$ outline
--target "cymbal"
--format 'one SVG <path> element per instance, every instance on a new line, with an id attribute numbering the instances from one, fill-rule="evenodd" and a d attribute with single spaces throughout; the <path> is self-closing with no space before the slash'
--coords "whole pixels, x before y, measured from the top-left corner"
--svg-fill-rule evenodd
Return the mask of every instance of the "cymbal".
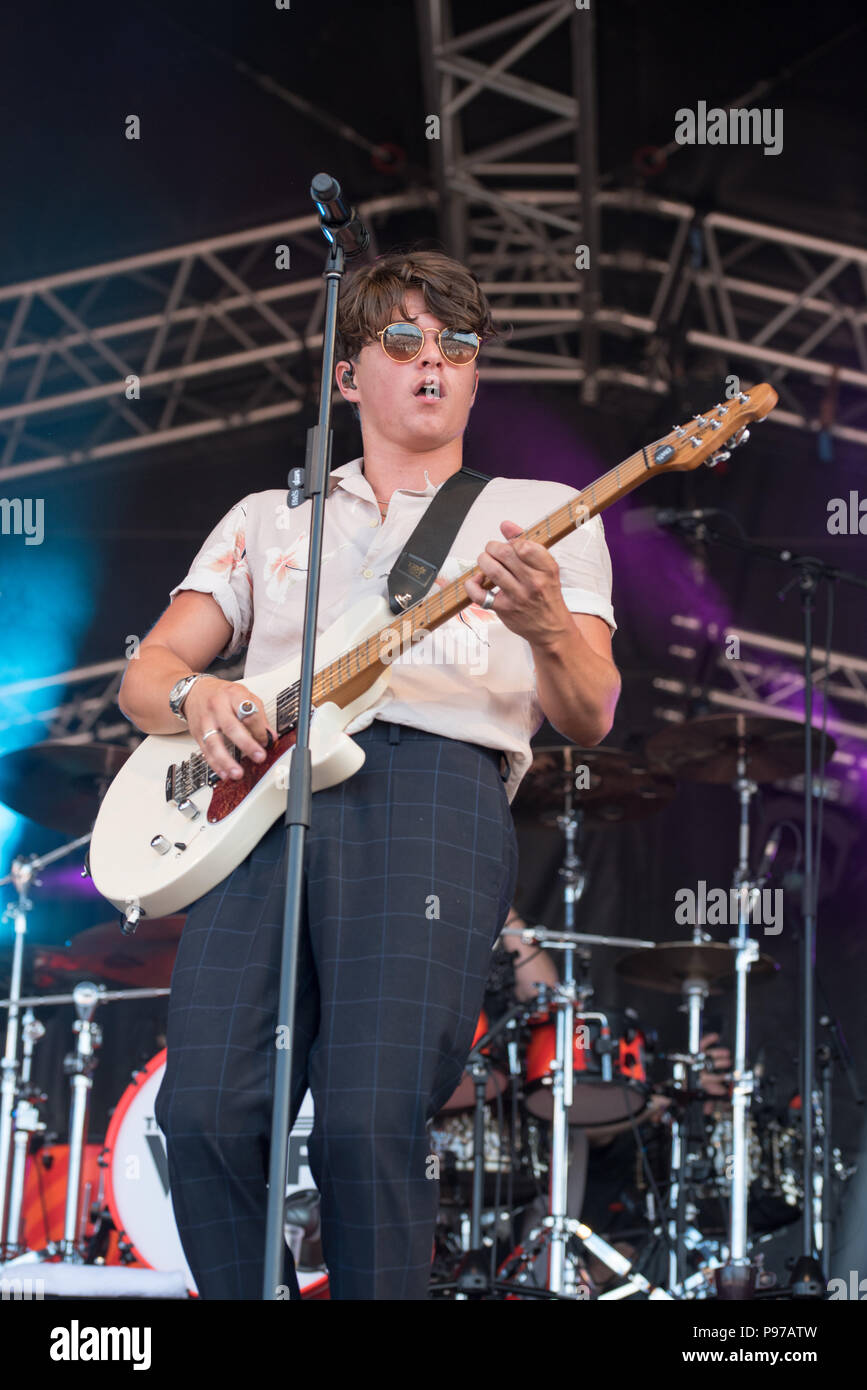
<path id="1" fill-rule="evenodd" d="M 714 942 L 700 943 L 687 942 L 658 942 L 653 950 L 632 951 L 616 963 L 615 970 L 626 982 L 669 994 L 681 994 L 686 979 L 701 979 L 708 987 L 708 994 L 721 994 L 735 983 L 735 949 L 727 943 Z M 773 976 L 780 967 L 770 955 L 763 954 L 750 967 L 750 978 Z"/>
<path id="2" fill-rule="evenodd" d="M 678 778 L 691 781 L 726 784 L 736 781 L 739 746 L 743 744 L 747 760 L 747 777 L 761 784 L 796 775 L 804 771 L 804 727 L 802 723 L 777 718 L 736 713 L 723 713 L 703 716 L 679 725 L 671 725 L 655 733 L 647 740 L 646 751 L 652 762 L 662 764 Z M 821 730 L 812 728 L 813 767 L 820 772 L 819 755 Z M 828 735 L 826 739 L 826 760 L 830 758 L 835 748 L 835 741 Z"/>
<path id="3" fill-rule="evenodd" d="M 566 793 L 571 788 L 573 806 L 584 813 L 584 825 L 591 829 L 611 826 L 626 820 L 642 819 L 661 809 L 673 798 L 676 788 L 675 780 L 666 770 L 651 768 L 641 754 L 634 756 L 613 748 L 584 748 L 567 744 L 533 747 L 533 762 L 517 792 L 513 808 L 517 812 L 535 816 L 547 824 L 556 824 L 556 818 L 563 812 Z M 584 767 L 586 771 L 576 784 L 576 775 Z"/>
<path id="4" fill-rule="evenodd" d="M 57 982 L 64 982 L 71 976 L 138 987 L 168 987 L 185 917 L 179 915 L 158 919 L 142 919 L 134 936 L 124 937 L 116 921 L 98 925 L 79 933 L 65 946 L 39 946 L 34 953 L 34 982 L 39 989 L 45 989 Z"/>
<path id="5" fill-rule="evenodd" d="M 96 817 L 101 799 L 108 784 L 130 755 L 131 749 L 115 745 L 95 742 L 81 743 L 70 740 L 50 740 L 12 751 L 0 758 L 0 800 L 13 810 L 39 824 L 63 834 L 76 837 L 90 830 Z"/>

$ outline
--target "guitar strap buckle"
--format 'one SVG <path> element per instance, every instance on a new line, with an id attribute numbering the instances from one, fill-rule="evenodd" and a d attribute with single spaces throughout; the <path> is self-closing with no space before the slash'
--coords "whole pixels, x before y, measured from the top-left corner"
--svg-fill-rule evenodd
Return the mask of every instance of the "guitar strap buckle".
<path id="1" fill-rule="evenodd" d="M 417 524 L 388 576 L 389 605 L 393 613 L 402 612 L 421 600 L 430 589 L 445 560 L 464 519 L 475 500 L 490 480 L 487 476 L 470 469 L 463 468 L 444 482 Z"/>

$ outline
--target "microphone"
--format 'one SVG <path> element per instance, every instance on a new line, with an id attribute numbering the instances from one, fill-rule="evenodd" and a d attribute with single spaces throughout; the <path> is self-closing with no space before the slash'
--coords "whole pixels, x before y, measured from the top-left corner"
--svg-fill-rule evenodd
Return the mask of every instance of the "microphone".
<path id="1" fill-rule="evenodd" d="M 347 260 L 363 254 L 369 246 L 371 235 L 353 206 L 347 203 L 337 180 L 325 173 L 319 173 L 313 179 L 309 194 L 316 204 L 319 212 L 322 231 L 329 242 L 340 246 Z"/>
<path id="2" fill-rule="evenodd" d="M 671 526 L 696 524 L 722 513 L 720 508 L 701 508 L 682 510 L 671 508 L 647 508 L 634 508 L 626 512 L 623 520 L 622 529 L 624 534 L 634 534 Z"/>
<path id="3" fill-rule="evenodd" d="M 773 828 L 764 847 L 763 855 L 755 876 L 758 881 L 769 877 L 769 872 L 778 854 L 784 826 L 782 822 Z"/>

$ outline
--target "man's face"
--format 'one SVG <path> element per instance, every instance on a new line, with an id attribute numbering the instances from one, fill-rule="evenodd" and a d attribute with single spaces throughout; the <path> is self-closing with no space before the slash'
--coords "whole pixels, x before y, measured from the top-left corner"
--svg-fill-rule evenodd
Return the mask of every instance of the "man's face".
<path id="1" fill-rule="evenodd" d="M 425 333 L 424 346 L 418 357 L 408 363 L 396 363 L 385 354 L 378 339 L 362 348 L 357 364 L 342 360 L 335 369 L 338 388 L 346 399 L 360 407 L 364 434 L 369 443 L 381 439 L 400 448 L 422 453 L 440 448 L 464 432 L 477 387 L 478 373 L 474 364 L 456 366 L 448 362 L 439 349 L 436 333 L 440 328 L 457 326 L 445 323 L 427 311 L 422 291 L 409 289 L 405 297 L 405 306 L 413 322 Z M 439 384 L 439 399 L 421 389 L 429 378 Z M 348 389 L 343 382 L 343 373 L 353 367 L 356 390 Z M 390 322 L 401 322 L 406 317 L 396 305 Z"/>

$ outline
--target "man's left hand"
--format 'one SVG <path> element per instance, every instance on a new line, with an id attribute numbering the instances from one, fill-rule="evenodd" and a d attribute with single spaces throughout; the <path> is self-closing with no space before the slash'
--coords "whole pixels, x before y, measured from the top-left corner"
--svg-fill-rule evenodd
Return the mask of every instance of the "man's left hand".
<path id="1" fill-rule="evenodd" d="M 549 645 L 574 631 L 571 615 L 563 600 L 557 561 L 544 546 L 526 539 L 515 541 L 524 528 L 511 521 L 503 521 L 500 528 L 506 538 L 504 542 L 490 541 L 478 558 L 477 564 L 499 589 L 492 610 L 506 627 L 535 647 Z M 488 591 L 477 582 L 468 577 L 464 582 L 468 594 L 474 603 L 482 605 Z"/>

